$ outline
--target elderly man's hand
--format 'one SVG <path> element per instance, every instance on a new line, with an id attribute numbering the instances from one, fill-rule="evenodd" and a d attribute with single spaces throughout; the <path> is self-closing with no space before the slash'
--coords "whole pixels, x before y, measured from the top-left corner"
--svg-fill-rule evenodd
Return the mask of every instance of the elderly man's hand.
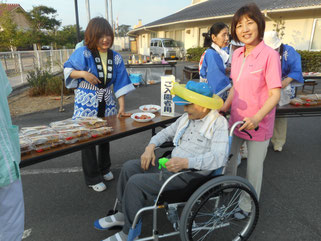
<path id="1" fill-rule="evenodd" d="M 151 162 L 154 167 L 155 165 L 155 154 L 154 152 L 155 146 L 154 144 L 150 144 L 145 148 L 145 152 L 141 155 L 141 165 L 142 169 L 147 170 L 148 170 L 150 164 Z"/>
<path id="2" fill-rule="evenodd" d="M 177 157 L 173 157 L 165 164 L 167 168 L 168 171 L 173 172 L 178 172 L 183 169 L 187 169 L 188 167 L 188 159 L 184 158 Z"/>

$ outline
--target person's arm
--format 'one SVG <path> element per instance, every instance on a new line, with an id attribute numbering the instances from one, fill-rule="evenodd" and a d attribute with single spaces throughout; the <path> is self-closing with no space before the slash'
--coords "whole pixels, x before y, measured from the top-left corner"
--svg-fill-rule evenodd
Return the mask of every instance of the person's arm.
<path id="1" fill-rule="evenodd" d="M 71 78 L 74 79 L 80 79 L 80 78 L 84 79 L 93 85 L 98 85 L 96 84 L 101 83 L 101 81 L 94 75 L 93 74 L 86 71 L 83 71 L 73 70 L 70 75 Z"/>
<path id="2" fill-rule="evenodd" d="M 220 116 L 214 123 L 214 132 L 211 142 L 210 151 L 196 156 L 187 158 L 173 157 L 165 164 L 168 170 L 172 172 L 177 172 L 183 169 L 187 169 L 187 168 L 199 170 L 214 170 L 224 166 L 227 161 L 228 157 L 228 146 L 229 148 L 228 139 L 228 123 L 224 117 Z"/>
<path id="3" fill-rule="evenodd" d="M 294 79 L 290 77 L 287 77 L 283 79 L 282 82 L 282 89 L 288 86 Z"/>
<path id="4" fill-rule="evenodd" d="M 229 92 L 228 98 L 226 100 L 220 110 L 222 112 L 226 112 L 230 109 L 232 102 L 234 94 L 234 87 L 232 86 Z"/>
<path id="5" fill-rule="evenodd" d="M 246 130 L 251 130 L 255 129 L 262 120 L 278 103 L 280 99 L 281 89 L 279 88 L 274 88 L 269 90 L 269 97 L 266 101 L 262 107 L 254 116 L 250 117 L 246 117 L 242 120 L 246 122 L 239 128 L 239 130 L 248 129 Z"/>
<path id="6" fill-rule="evenodd" d="M 304 81 L 302 74 L 302 71 L 301 58 L 300 54 L 296 52 L 294 48 L 290 46 L 286 46 L 287 51 L 288 55 L 286 59 L 282 59 L 282 61 L 287 68 L 286 67 L 286 72 L 284 76 L 281 77 L 285 77 L 282 81 L 282 88 L 284 88 L 289 84 L 292 82 L 303 83 Z"/>
<path id="7" fill-rule="evenodd" d="M 144 152 L 141 156 L 141 167 L 145 170 L 147 170 L 151 163 L 154 167 L 155 165 L 155 152 L 154 154 L 155 147 L 159 146 L 165 142 L 168 141 L 173 140 L 175 134 L 178 126 L 179 121 L 181 117 L 169 126 L 163 129 L 151 138 L 151 139 L 149 143 L 146 147 Z"/>
<path id="8" fill-rule="evenodd" d="M 122 97 L 121 95 L 118 99 L 119 109 L 117 117 L 121 117 L 121 116 L 125 115 L 125 99 L 124 94 Z"/>

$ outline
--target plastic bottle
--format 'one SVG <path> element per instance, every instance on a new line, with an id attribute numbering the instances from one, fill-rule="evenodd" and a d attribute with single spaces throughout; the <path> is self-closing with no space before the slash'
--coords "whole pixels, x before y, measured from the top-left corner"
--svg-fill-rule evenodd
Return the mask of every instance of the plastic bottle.
<path id="1" fill-rule="evenodd" d="M 147 56 L 144 56 L 143 63 L 146 63 L 147 62 L 146 57 Z"/>
<path id="2" fill-rule="evenodd" d="M 142 64 L 142 58 L 140 54 L 139 57 L 139 62 L 137 63 Z"/>
<path id="3" fill-rule="evenodd" d="M 132 58 L 132 64 L 135 64 L 136 62 L 135 55 L 133 55 Z"/>
<path id="4" fill-rule="evenodd" d="M 129 55 L 128 64 L 132 64 L 132 57 L 130 56 Z"/>

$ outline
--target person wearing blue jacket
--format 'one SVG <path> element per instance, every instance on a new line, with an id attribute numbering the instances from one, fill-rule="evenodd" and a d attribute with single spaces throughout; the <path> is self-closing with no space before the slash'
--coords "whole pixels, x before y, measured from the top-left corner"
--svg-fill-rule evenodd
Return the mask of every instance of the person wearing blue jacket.
<path id="1" fill-rule="evenodd" d="M 199 64 L 199 69 L 200 81 L 208 83 L 210 88 L 213 93 L 218 95 L 224 99 L 227 97 L 227 90 L 231 88 L 230 78 L 226 74 L 226 69 L 229 56 L 227 52 L 222 49 L 228 45 L 229 35 L 229 30 L 227 25 L 221 22 L 213 24 L 208 33 L 205 34 L 204 47 L 209 47 L 202 55 Z"/>
<path id="2" fill-rule="evenodd" d="M 65 84 L 67 88 L 75 88 L 75 101 L 73 119 L 81 117 L 90 117 L 94 116 L 101 117 L 105 117 L 113 115 L 118 115 L 118 117 L 129 116 L 125 111 L 125 95 L 135 89 L 130 80 L 121 55 L 111 49 L 114 41 L 114 36 L 112 28 L 106 19 L 99 17 L 95 17 L 89 22 L 85 32 L 85 45 L 76 49 L 64 64 L 64 70 Z M 82 149 L 82 163 L 84 174 L 86 184 L 95 191 L 101 192 L 107 188 L 103 181 L 109 181 L 114 178 L 110 168 L 111 164 L 110 155 L 110 147 L 109 143 L 98 144 L 98 150 L 96 153 L 96 147 L 92 146 Z M 117 101 L 119 107 L 117 109 Z"/>
<path id="3" fill-rule="evenodd" d="M 295 98 L 295 87 L 300 86 L 304 83 L 304 80 L 302 74 L 301 56 L 294 48 L 286 44 L 282 44 L 281 40 L 278 37 L 277 32 L 273 31 L 269 31 L 264 34 L 264 43 L 279 52 L 281 61 L 282 75 L 282 89 L 285 89 L 289 84 L 291 87 L 291 91 L 290 98 Z M 271 141 L 273 145 L 274 151 L 281 152 L 286 141 L 287 123 L 287 118 L 276 118 L 275 123 L 273 135 Z"/>

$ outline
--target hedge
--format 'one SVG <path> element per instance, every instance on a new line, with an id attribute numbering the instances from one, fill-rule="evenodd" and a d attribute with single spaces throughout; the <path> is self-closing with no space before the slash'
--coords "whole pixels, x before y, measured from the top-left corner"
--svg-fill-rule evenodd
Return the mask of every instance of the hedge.
<path id="1" fill-rule="evenodd" d="M 187 57 L 189 61 L 195 61 L 199 62 L 200 58 L 203 53 L 207 48 L 205 47 L 196 47 L 198 48 L 193 48 L 187 49 Z"/>
<path id="2" fill-rule="evenodd" d="M 321 51 L 305 51 L 297 50 L 297 52 L 301 55 L 302 69 L 303 72 L 321 72 Z"/>
<path id="3" fill-rule="evenodd" d="M 307 51 L 297 50 L 297 52 L 301 55 L 302 67 L 302 71 L 305 72 L 321 72 L 321 51 Z M 207 48 L 202 47 L 199 47 L 195 48 L 191 48 L 187 50 L 187 57 L 189 61 L 199 61 L 201 56 L 203 53 Z"/>

